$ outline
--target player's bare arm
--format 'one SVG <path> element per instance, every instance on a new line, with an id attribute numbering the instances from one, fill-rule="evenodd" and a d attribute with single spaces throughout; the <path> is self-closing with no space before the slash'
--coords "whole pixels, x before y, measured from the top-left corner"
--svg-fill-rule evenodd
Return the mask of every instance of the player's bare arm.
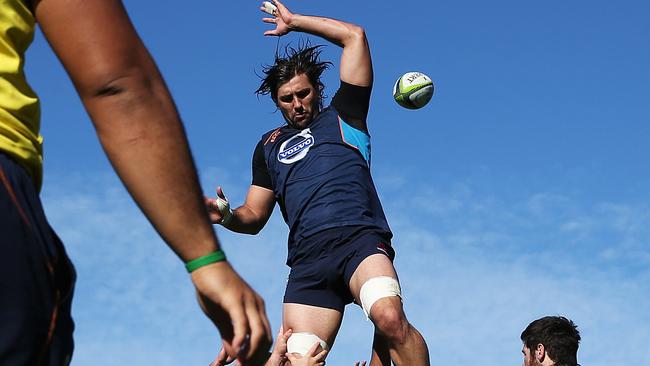
<path id="1" fill-rule="evenodd" d="M 299 31 L 319 36 L 343 48 L 340 65 L 340 76 L 341 80 L 350 84 L 361 86 L 371 86 L 373 81 L 373 74 L 370 50 L 364 29 L 357 25 L 330 18 L 297 14 L 291 12 L 281 1 L 276 0 L 272 2 L 278 7 L 274 17 L 263 18 L 264 22 L 277 25 L 275 29 L 263 33 L 268 36 L 281 36 L 293 31 Z"/>
<path id="2" fill-rule="evenodd" d="M 115 169 L 130 193 L 158 232 L 178 256 L 185 261 L 201 257 L 220 248 L 207 217 L 195 169 L 183 127 L 171 97 L 154 62 L 135 31 L 120 1 L 116 0 L 41 0 L 34 3 L 35 14 L 45 36 L 70 76 L 93 122 L 102 145 Z M 234 271 L 227 262 L 219 262 L 197 269 L 191 276 L 204 310 L 219 329 L 228 353 L 243 360 L 264 357 L 270 344 L 271 335 L 262 300 Z M 238 353 L 248 334 L 250 338 L 249 352 L 245 355 Z M 80 57 L 79 50 L 85 53 Z"/>
<path id="3" fill-rule="evenodd" d="M 229 212 L 229 202 L 220 186 L 217 189 L 217 198 L 206 198 L 205 203 L 209 213 L 213 224 L 221 224 L 230 230 L 235 232 L 253 235 L 259 233 L 265 225 L 272 214 L 275 203 L 275 196 L 272 190 L 251 184 L 244 203 L 237 208 Z"/>

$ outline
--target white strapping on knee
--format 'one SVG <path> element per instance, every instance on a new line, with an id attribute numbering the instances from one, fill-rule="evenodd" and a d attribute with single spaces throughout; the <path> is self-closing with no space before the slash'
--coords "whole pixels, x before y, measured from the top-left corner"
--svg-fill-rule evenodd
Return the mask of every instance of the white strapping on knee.
<path id="1" fill-rule="evenodd" d="M 395 278 L 388 276 L 378 276 L 380 277 L 375 277 L 368 280 L 362 285 L 359 296 L 363 310 L 367 317 L 370 318 L 370 310 L 375 302 L 382 298 L 394 296 L 401 298 L 401 291 L 399 283 Z"/>
<path id="2" fill-rule="evenodd" d="M 291 334 L 291 335 L 287 341 L 287 351 L 290 353 L 298 353 L 304 356 L 311 348 L 315 343 L 320 343 L 320 346 L 325 350 L 329 349 L 327 343 L 314 334 L 306 332 L 299 332 Z"/>

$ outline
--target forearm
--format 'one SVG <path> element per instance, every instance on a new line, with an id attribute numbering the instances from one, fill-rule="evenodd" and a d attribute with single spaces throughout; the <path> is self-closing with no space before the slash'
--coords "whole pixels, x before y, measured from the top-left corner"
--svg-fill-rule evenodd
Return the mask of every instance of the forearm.
<path id="1" fill-rule="evenodd" d="M 287 24 L 292 31 L 299 31 L 315 35 L 324 38 L 333 43 L 345 48 L 345 47 L 350 46 L 363 41 L 359 36 L 363 34 L 363 29 L 356 25 L 342 21 L 330 18 L 315 16 L 297 14 L 293 14 L 289 23 Z"/>
<path id="2" fill-rule="evenodd" d="M 266 223 L 267 220 L 260 218 L 260 215 L 253 211 L 250 207 L 243 205 L 233 210 L 233 215 L 231 220 L 225 227 L 230 230 L 239 233 L 255 235 L 255 234 L 259 233 Z"/>
<path id="3" fill-rule="evenodd" d="M 155 67 L 144 62 L 144 66 L 134 67 L 131 74 L 116 80 L 103 88 L 105 92 L 93 93 L 81 97 L 96 127 L 101 142 L 113 166 L 134 199 L 167 244 L 185 261 L 199 257 L 217 249 L 218 243 L 208 219 L 194 165 L 179 116 L 163 82 Z"/>
<path id="4" fill-rule="evenodd" d="M 34 0 L 36 17 L 45 36 L 70 76 L 93 122 L 106 153 L 129 192 L 162 237 L 183 260 L 193 259 L 219 248 L 205 209 L 195 170 L 181 122 L 170 95 L 154 62 L 129 20 L 122 3 L 117 0 Z"/>
<path id="5" fill-rule="evenodd" d="M 371 86 L 373 82 L 373 73 L 369 45 L 364 30 L 360 26 L 334 19 L 314 16 L 308 16 L 293 14 L 290 19 L 288 26 L 291 30 L 305 32 L 322 37 L 343 48 L 340 66 L 340 74 L 341 80 L 354 85 L 363 86 Z"/>

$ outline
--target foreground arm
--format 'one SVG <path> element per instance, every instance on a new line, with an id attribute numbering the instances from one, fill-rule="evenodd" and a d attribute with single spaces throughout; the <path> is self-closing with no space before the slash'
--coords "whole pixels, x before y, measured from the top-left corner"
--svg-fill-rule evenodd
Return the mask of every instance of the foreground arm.
<path id="1" fill-rule="evenodd" d="M 44 34 L 70 76 L 93 122 L 104 150 L 121 179 L 141 209 L 164 240 L 184 262 L 220 249 L 206 213 L 195 169 L 181 121 L 168 91 L 154 62 L 135 31 L 120 1 L 116 0 L 41 0 L 34 3 L 36 17 Z M 262 300 L 234 271 L 226 261 L 196 269 L 191 276 L 203 309 L 219 329 L 228 353 L 236 356 L 247 334 L 251 336 L 249 352 L 240 359 L 264 356 L 272 339 Z"/>
<path id="2" fill-rule="evenodd" d="M 314 16 L 310 16 L 292 13 L 282 2 L 276 0 L 272 1 L 277 7 L 277 15 L 273 18 L 263 18 L 264 22 L 276 24 L 276 28 L 263 33 L 269 36 L 281 36 L 293 31 L 309 33 L 323 38 L 343 48 L 340 65 L 340 76 L 341 80 L 350 84 L 361 86 L 371 86 L 373 79 L 372 63 L 369 46 L 363 28 L 353 24 L 329 18 Z"/>

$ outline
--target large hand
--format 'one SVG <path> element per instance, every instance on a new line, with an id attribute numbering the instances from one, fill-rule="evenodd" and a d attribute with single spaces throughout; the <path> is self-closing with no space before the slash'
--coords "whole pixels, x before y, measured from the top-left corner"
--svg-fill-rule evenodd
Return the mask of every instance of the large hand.
<path id="1" fill-rule="evenodd" d="M 273 18 L 263 18 L 262 20 L 266 23 L 272 23 L 276 25 L 276 28 L 273 30 L 265 31 L 264 34 L 266 36 L 283 36 L 291 31 L 291 24 L 294 14 L 290 11 L 278 0 L 273 0 L 271 1 L 276 7 L 277 9 L 272 15 L 276 16 Z M 260 10 L 267 12 L 267 10 L 263 5 Z"/>
<path id="2" fill-rule="evenodd" d="M 309 350 L 304 356 L 296 353 L 287 353 L 287 356 L 292 366 L 325 366 L 325 358 L 328 352 L 327 350 L 323 350 L 317 341 Z"/>
<path id="3" fill-rule="evenodd" d="M 210 219 L 213 224 L 218 224 L 227 225 L 232 218 L 233 213 L 230 207 L 230 203 L 223 192 L 222 188 L 219 186 L 216 191 L 218 197 L 212 198 L 205 197 L 204 200 Z"/>
<path id="4" fill-rule="evenodd" d="M 263 365 L 268 355 L 268 351 L 272 341 L 270 325 L 266 316 L 264 302 L 261 297 L 252 290 L 231 267 L 228 262 L 220 262 L 202 267 L 192 272 L 191 276 L 197 292 L 197 297 L 202 309 L 218 328 L 222 338 L 223 346 L 227 355 L 238 360 L 243 365 Z"/>

